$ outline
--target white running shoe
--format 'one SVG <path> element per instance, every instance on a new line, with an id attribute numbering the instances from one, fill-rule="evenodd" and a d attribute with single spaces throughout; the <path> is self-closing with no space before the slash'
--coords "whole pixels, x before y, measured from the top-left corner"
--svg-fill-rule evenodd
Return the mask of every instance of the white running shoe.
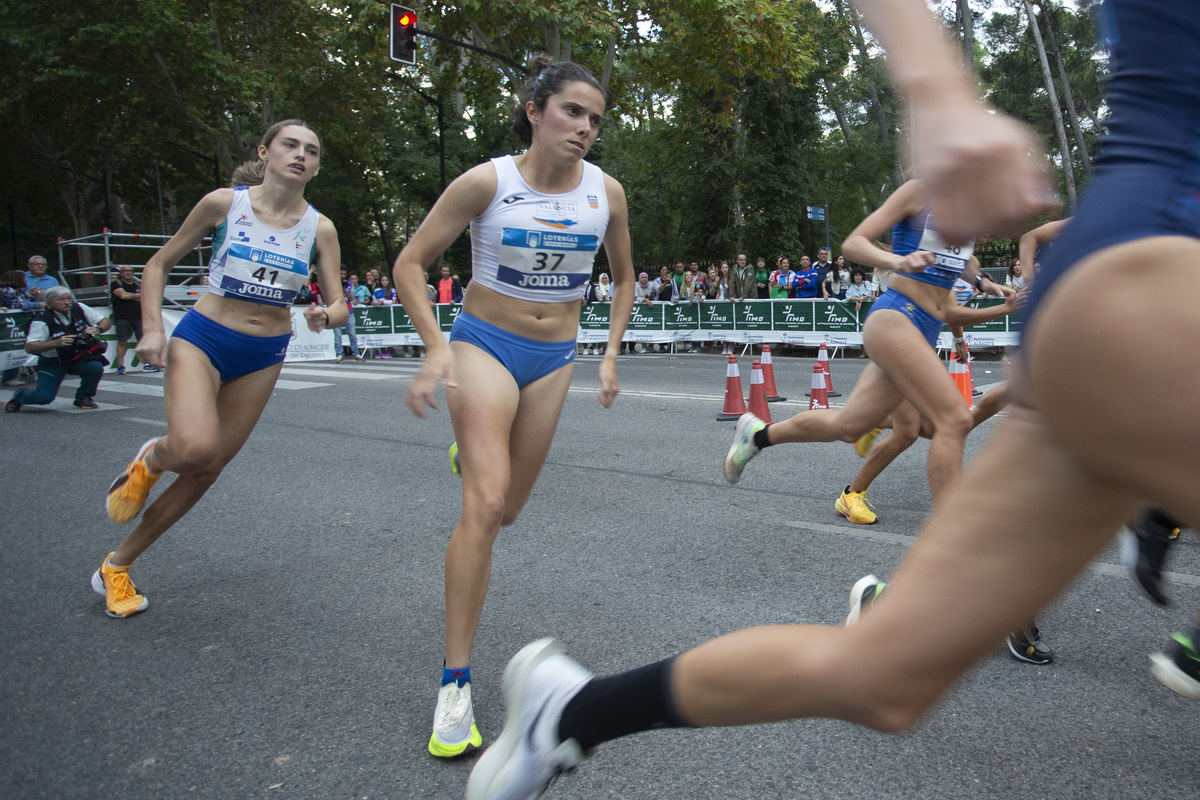
<path id="1" fill-rule="evenodd" d="M 549 637 L 529 644 L 516 654 L 506 668 L 503 681 L 507 718 L 504 729 L 494 744 L 480 757 L 469 778 L 467 789 L 467 800 L 532 800 L 538 797 L 559 773 L 573 769 L 590 755 L 583 753 L 574 739 L 559 743 L 556 733 L 561 715 L 567 703 L 593 676 L 565 655 L 557 643 Z"/>
<path id="2" fill-rule="evenodd" d="M 754 443 L 754 435 L 767 425 L 761 419 L 751 413 L 744 413 L 738 420 L 735 430 L 734 440 L 724 460 L 724 474 L 728 483 L 735 484 L 739 481 L 745 465 L 762 450 Z"/>
<path id="3" fill-rule="evenodd" d="M 435 756 L 445 758 L 452 758 L 478 749 L 482 744 L 482 739 L 474 721 L 471 694 L 471 686 L 469 682 L 462 685 L 453 682 L 442 687 L 439 691 L 432 734 L 428 744 L 428 751 Z"/>
<path id="4" fill-rule="evenodd" d="M 856 623 L 867 609 L 873 606 L 883 592 L 886 584 L 880 581 L 873 575 L 867 575 L 857 581 L 850 592 L 850 610 L 845 622 L 845 626 L 849 627 Z"/>

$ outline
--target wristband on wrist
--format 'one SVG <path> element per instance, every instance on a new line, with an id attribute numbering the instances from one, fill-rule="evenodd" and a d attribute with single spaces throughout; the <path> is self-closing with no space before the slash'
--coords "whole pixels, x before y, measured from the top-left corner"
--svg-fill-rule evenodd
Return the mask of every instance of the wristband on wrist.
<path id="1" fill-rule="evenodd" d="M 327 311 L 324 312 L 324 323 L 327 328 L 330 324 L 329 316 Z"/>
<path id="2" fill-rule="evenodd" d="M 956 344 L 965 343 L 965 337 L 954 337 L 952 341 Z"/>
<path id="3" fill-rule="evenodd" d="M 983 292 L 982 283 L 984 276 L 981 274 L 977 274 L 975 278 L 974 284 L 977 290 Z"/>

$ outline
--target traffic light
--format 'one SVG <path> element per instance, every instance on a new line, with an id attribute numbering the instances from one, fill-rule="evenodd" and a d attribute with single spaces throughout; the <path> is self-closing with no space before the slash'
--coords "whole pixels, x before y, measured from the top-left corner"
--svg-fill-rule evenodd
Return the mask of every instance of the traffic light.
<path id="1" fill-rule="evenodd" d="M 398 4 L 391 4 L 390 37 L 390 56 L 392 60 L 403 63 L 412 65 L 416 63 L 416 33 L 417 15 L 415 10 Z"/>

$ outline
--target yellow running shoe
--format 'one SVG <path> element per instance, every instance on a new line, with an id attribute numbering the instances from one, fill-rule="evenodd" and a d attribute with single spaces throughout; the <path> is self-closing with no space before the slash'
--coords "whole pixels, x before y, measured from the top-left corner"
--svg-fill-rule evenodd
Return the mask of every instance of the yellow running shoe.
<path id="1" fill-rule="evenodd" d="M 452 471 L 455 476 L 461 479 L 462 478 L 460 462 L 457 443 L 455 440 L 450 447 L 448 452 Z"/>
<path id="2" fill-rule="evenodd" d="M 158 436 L 145 442 L 124 473 L 114 481 L 109 490 L 107 500 L 107 513 L 113 521 L 119 524 L 127 523 L 134 519 L 143 507 L 151 489 L 162 474 L 150 474 L 144 460 L 146 455 L 151 451 L 158 440 Z"/>
<path id="3" fill-rule="evenodd" d="M 865 458 L 870 452 L 877 437 L 883 432 L 881 428 L 876 427 L 859 438 L 854 445 L 856 452 L 859 457 Z"/>
<path id="4" fill-rule="evenodd" d="M 106 597 L 106 614 L 115 618 L 124 618 L 145 610 L 148 606 L 148 599 L 138 593 L 135 586 L 128 576 L 128 566 L 114 567 L 108 562 L 114 553 L 110 553 L 104 560 L 101 566 L 92 576 L 91 584 L 94 591 Z"/>
<path id="5" fill-rule="evenodd" d="M 860 492 L 851 492 L 848 485 L 835 504 L 835 510 L 852 522 L 858 524 L 874 524 L 877 520 L 877 515 L 872 511 L 873 507 L 866 498 L 867 490 Z"/>

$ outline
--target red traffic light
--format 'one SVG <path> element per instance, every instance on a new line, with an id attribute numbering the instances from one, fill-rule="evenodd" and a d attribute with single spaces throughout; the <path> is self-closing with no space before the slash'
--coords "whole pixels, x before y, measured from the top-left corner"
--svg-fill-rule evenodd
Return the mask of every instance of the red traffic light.
<path id="1" fill-rule="evenodd" d="M 390 44 L 390 58 L 400 63 L 415 64 L 417 47 L 416 40 L 417 13 L 414 9 L 396 4 L 391 4 Z"/>

